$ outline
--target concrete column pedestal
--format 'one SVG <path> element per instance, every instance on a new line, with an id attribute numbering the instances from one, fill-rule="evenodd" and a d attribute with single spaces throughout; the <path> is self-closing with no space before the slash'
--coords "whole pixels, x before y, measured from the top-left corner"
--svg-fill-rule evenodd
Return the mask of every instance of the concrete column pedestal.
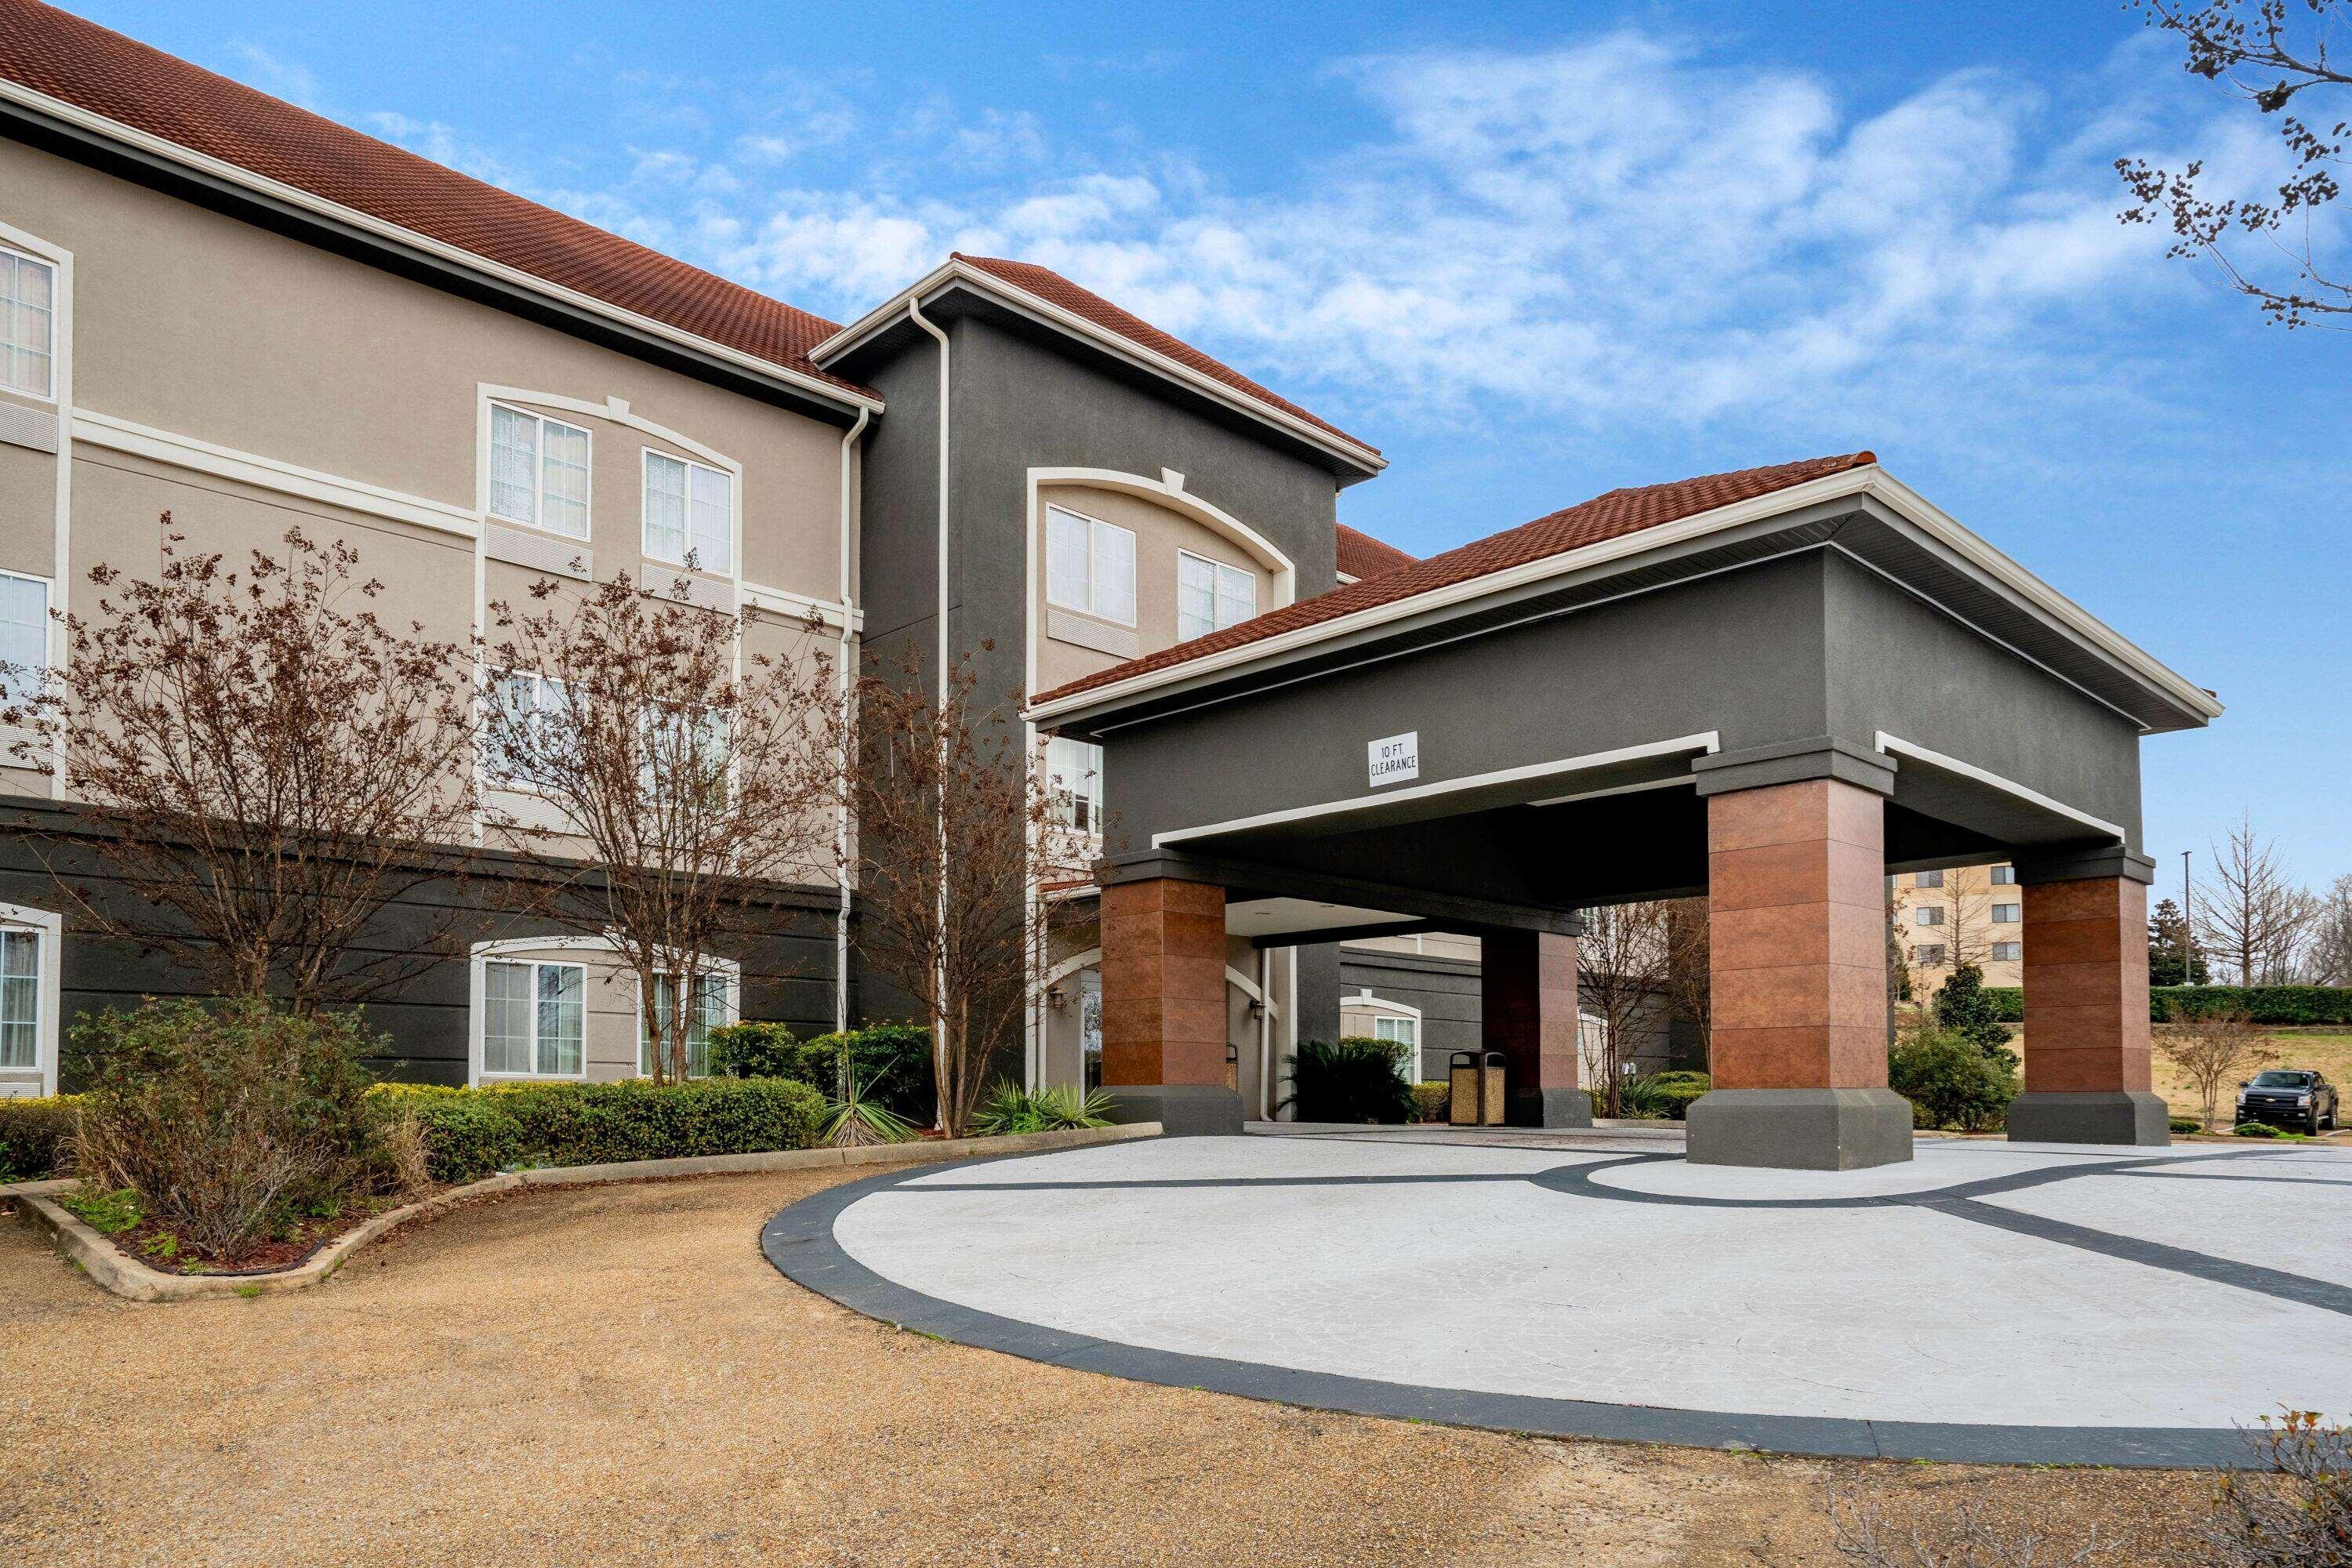
<path id="1" fill-rule="evenodd" d="M 1854 1169 L 1912 1159 L 1910 1102 L 1887 1088 L 1883 797 L 1839 778 L 1818 778 L 1713 795 L 1708 799 L 1713 1089 L 1687 1111 L 1687 1157 L 1694 1163 L 1805 1169 Z"/>

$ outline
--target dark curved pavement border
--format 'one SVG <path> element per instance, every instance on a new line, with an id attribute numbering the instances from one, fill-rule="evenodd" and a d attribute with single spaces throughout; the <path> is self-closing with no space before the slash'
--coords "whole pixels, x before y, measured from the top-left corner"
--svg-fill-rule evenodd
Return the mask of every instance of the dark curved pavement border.
<path id="1" fill-rule="evenodd" d="M 772 1215 L 760 1237 L 764 1257 L 785 1277 L 860 1314 L 957 1343 L 1110 1376 L 1336 1411 L 1542 1436 L 1828 1457 L 1987 1464 L 2253 1469 L 2267 1468 L 2244 1430 L 2227 1428 L 1975 1425 L 1781 1415 L 1630 1405 L 1392 1383 L 1131 1345 L 980 1311 L 898 1285 L 854 1259 L 835 1239 L 835 1220 L 859 1199 L 916 1179 L 998 1162 L 980 1159 L 884 1173 L 812 1194 Z M 1556 1170 L 1517 1179 L 1560 1187 Z M 1941 1194 L 1904 1194 L 1915 1203 Z M 1361 1178 L 1318 1178 L 1318 1184 Z"/>

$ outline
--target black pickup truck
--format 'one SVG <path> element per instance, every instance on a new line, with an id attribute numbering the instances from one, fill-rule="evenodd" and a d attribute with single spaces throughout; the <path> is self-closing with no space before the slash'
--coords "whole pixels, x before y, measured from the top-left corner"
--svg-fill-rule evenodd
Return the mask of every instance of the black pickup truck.
<path id="1" fill-rule="evenodd" d="M 2257 1121 L 2291 1125 L 2314 1135 L 2337 1125 L 2338 1092 L 2320 1073 L 2308 1069 L 2264 1069 L 2241 1085 L 2237 1100 L 2238 1122 Z"/>

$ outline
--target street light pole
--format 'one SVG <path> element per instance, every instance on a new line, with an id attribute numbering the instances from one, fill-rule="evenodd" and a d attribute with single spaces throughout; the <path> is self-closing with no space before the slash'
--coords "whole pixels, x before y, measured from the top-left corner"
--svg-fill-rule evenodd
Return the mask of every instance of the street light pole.
<path id="1" fill-rule="evenodd" d="M 2181 852 L 2183 862 L 2183 895 L 2181 944 L 2184 963 L 2183 985 L 2196 984 L 2194 974 L 2193 899 L 2189 868 L 2191 850 L 2185 849 Z"/>

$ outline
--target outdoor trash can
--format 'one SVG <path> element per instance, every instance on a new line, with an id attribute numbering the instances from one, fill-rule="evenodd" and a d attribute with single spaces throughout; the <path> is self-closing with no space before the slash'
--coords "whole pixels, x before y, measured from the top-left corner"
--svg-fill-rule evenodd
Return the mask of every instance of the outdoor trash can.
<path id="1" fill-rule="evenodd" d="M 1505 1083 L 1504 1058 L 1500 1052 L 1486 1052 L 1483 1058 L 1471 1051 L 1455 1051 L 1449 1058 L 1449 1124 L 1465 1126 L 1504 1125 Z"/>

